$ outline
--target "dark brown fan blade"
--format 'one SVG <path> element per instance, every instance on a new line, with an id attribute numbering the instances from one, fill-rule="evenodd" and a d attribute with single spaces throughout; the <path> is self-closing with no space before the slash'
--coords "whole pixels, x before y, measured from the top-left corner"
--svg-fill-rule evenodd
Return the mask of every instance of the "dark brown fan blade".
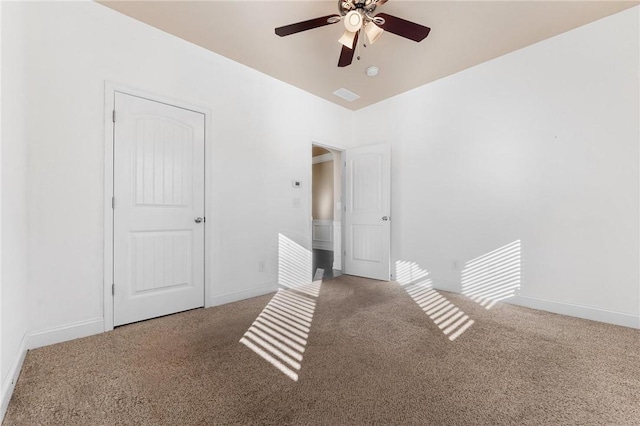
<path id="1" fill-rule="evenodd" d="M 340 18 L 340 15 L 334 14 L 309 20 L 288 25 L 281 27 L 275 28 L 275 34 L 282 37 L 293 34 L 328 25 L 338 22 L 340 21 L 336 19 L 336 22 L 329 22 L 328 20 L 333 17 Z"/>
<path id="2" fill-rule="evenodd" d="M 386 31 L 393 33 L 402 37 L 410 39 L 414 41 L 419 42 L 428 36 L 430 28 L 425 26 L 390 15 L 384 13 L 376 14 L 376 17 L 380 17 L 385 19 L 385 23 L 379 26 Z"/>
<path id="3" fill-rule="evenodd" d="M 341 53 L 339 58 L 338 67 L 345 67 L 351 64 L 352 62 L 355 51 L 355 47 L 357 46 L 358 38 L 358 32 L 356 32 L 353 45 L 351 49 L 343 45 L 342 48 Z"/>

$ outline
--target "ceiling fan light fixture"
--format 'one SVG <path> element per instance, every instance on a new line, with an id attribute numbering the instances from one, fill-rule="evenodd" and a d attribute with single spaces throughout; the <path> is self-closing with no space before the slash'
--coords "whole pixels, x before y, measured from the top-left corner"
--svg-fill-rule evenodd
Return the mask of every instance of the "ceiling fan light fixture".
<path id="1" fill-rule="evenodd" d="M 355 32 L 359 31 L 362 26 L 363 22 L 363 18 L 359 11 L 353 10 L 346 14 L 344 23 L 346 30 L 351 32 Z"/>
<path id="2" fill-rule="evenodd" d="M 333 24 L 344 18 L 345 31 L 338 41 L 342 46 L 337 66 L 341 68 L 351 65 L 357 49 L 356 49 L 359 38 L 364 37 L 368 39 L 369 44 L 374 44 L 384 31 L 390 32 L 401 37 L 418 42 L 427 37 L 431 29 L 422 25 L 384 13 L 374 14 L 378 6 L 385 4 L 389 0 L 338 0 L 338 13 L 295 23 L 275 28 L 275 34 L 282 37 Z M 367 43 L 363 43 L 363 47 L 367 47 Z M 356 59 L 362 59 L 357 54 Z M 363 30 L 365 34 L 359 33 Z"/>
<path id="3" fill-rule="evenodd" d="M 339 40 L 340 43 L 346 47 L 350 49 L 353 49 L 354 45 L 355 35 L 358 33 L 346 30 Z"/>
<path id="4" fill-rule="evenodd" d="M 375 24 L 381 26 L 379 25 L 384 25 L 386 21 L 385 19 L 379 16 L 374 16 L 376 17 L 371 18 L 371 21 L 375 23 Z"/>
<path id="5" fill-rule="evenodd" d="M 369 41 L 370 44 L 374 44 L 377 41 L 384 31 L 383 29 L 379 27 L 372 21 L 371 21 L 366 24 L 365 28 L 365 32 Z"/>

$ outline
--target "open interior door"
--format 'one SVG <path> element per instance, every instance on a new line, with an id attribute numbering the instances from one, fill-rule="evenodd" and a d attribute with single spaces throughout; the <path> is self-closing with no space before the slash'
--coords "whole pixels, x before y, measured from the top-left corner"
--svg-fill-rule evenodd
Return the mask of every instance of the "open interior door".
<path id="1" fill-rule="evenodd" d="M 346 173 L 345 190 L 346 194 L 345 235 L 345 258 L 344 273 L 347 274 L 382 280 L 389 280 L 390 275 L 390 148 L 388 144 L 379 144 L 351 149 L 346 151 Z"/>

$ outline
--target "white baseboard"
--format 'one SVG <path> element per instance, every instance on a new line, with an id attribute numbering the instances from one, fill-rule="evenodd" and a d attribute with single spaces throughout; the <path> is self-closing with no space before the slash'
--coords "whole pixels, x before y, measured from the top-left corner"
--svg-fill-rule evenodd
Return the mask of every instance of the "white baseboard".
<path id="1" fill-rule="evenodd" d="M 511 298 L 503 300 L 502 302 L 564 315 L 623 326 L 634 328 L 640 328 L 640 316 L 621 312 L 611 311 L 593 307 L 562 302 L 525 296 L 515 296 Z M 446 280 L 437 278 L 433 278 L 433 287 L 436 289 L 461 294 L 460 284 Z"/>
<path id="2" fill-rule="evenodd" d="M 27 343 L 28 335 L 25 334 L 20 344 L 17 352 L 8 372 L 7 376 L 3 382 L 1 388 L 0 422 L 2 423 L 17 381 L 21 371 L 27 352 Z"/>
<path id="3" fill-rule="evenodd" d="M 529 297 L 521 296 L 516 296 L 503 302 L 545 311 L 570 316 L 622 326 L 633 328 L 640 328 L 640 316 L 620 312 L 610 311 L 592 307 Z"/>
<path id="4" fill-rule="evenodd" d="M 209 303 L 204 307 L 211 307 L 234 302 L 275 292 L 278 287 L 276 284 L 272 284 L 234 292 L 232 292 L 214 296 L 209 299 Z"/>
<path id="5" fill-rule="evenodd" d="M 440 290 L 456 293 L 461 293 L 461 289 L 459 283 L 446 280 L 438 278 L 432 278 L 433 286 L 435 289 Z"/>
<path id="6" fill-rule="evenodd" d="M 14 360 L 10 367 L 8 375 L 2 384 L 1 391 L 0 422 L 3 420 L 26 356 L 28 350 L 35 349 L 40 347 L 63 342 L 104 332 L 104 321 L 101 317 L 42 330 L 26 332 L 20 344 Z"/>
<path id="7" fill-rule="evenodd" d="M 623 326 L 634 328 L 640 328 L 640 316 L 621 312 L 611 311 L 593 307 L 562 302 L 525 296 L 515 296 L 508 299 L 502 300 L 502 302 L 564 315 Z M 433 287 L 436 289 L 461 294 L 459 283 L 437 278 L 433 278 Z"/>
<path id="8" fill-rule="evenodd" d="M 72 340 L 97 334 L 104 332 L 104 318 L 95 318 L 92 319 L 41 330 L 33 331 L 27 333 L 27 349 L 34 349 L 45 346 Z"/>

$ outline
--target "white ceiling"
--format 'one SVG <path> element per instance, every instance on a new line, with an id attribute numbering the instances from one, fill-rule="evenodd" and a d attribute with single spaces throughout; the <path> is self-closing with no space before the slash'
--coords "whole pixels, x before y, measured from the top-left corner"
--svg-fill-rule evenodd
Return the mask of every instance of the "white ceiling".
<path id="1" fill-rule="evenodd" d="M 420 44 L 386 32 L 372 47 L 360 48 L 361 61 L 355 59 L 350 67 L 337 68 L 341 45 L 337 41 L 344 31 L 343 22 L 280 38 L 275 35 L 273 28 L 330 14 L 337 13 L 337 0 L 315 1 L 218 1 L 156 1 L 99 1 L 104 5 L 316 95 L 353 110 L 361 108 L 585 24 L 637 5 L 638 1 L 415 1 L 391 0 L 376 10 L 431 27 L 431 34 Z M 331 93 L 340 88 L 346 88 L 361 96 L 358 100 L 349 103 Z M 377 65 L 381 71 L 376 78 L 367 77 L 364 70 L 371 65 Z"/>

